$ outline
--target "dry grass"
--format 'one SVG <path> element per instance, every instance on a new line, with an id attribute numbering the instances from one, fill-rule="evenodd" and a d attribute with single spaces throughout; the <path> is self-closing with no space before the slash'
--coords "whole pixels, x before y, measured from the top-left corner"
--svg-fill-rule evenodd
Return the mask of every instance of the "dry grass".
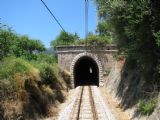
<path id="1" fill-rule="evenodd" d="M 58 105 L 65 100 L 64 92 L 63 92 L 67 87 L 68 83 L 66 83 L 66 78 L 68 82 L 69 76 L 65 71 L 62 77 L 62 75 L 59 71 L 57 66 L 54 66 L 54 68 L 51 64 L 43 63 L 37 63 L 35 66 L 27 61 L 20 59 L 15 58 L 11 57 L 13 58 L 6 58 L 6 62 L 4 60 L 0 66 L 5 67 L 5 69 L 0 69 L 0 98 L 1 96 L 0 103 L 0 118 L 1 116 L 5 119 L 16 119 L 20 117 L 28 118 L 33 119 L 37 119 L 37 117 L 51 116 L 57 114 L 57 110 L 56 106 Z M 35 67 L 38 66 L 39 64 L 39 67 Z"/>
<path id="2" fill-rule="evenodd" d="M 3 115 L 2 115 L 4 119 L 9 120 L 14 119 L 12 120 L 16 119 L 23 114 L 22 111 L 23 111 L 22 102 L 19 100 L 14 101 L 12 100 L 6 100 L 2 102 L 0 102 L 2 106 L 1 107 L 1 113 L 3 110 Z"/>

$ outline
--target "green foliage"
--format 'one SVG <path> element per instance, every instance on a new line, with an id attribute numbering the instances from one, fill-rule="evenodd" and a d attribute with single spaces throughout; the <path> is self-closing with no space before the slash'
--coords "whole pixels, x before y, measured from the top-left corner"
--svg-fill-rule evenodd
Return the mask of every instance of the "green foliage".
<path id="1" fill-rule="evenodd" d="M 27 36 L 20 36 L 13 32 L 9 30 L 1 29 L 0 30 L 0 54 L 1 58 L 0 59 L 1 59 L 7 56 L 13 55 L 17 57 L 19 57 L 23 56 L 28 59 L 37 59 L 34 57 L 36 57 L 35 53 L 43 52 L 45 49 L 44 45 L 40 42 L 42 41 L 31 39 Z"/>
<path id="2" fill-rule="evenodd" d="M 24 74 L 25 73 L 30 71 L 34 69 L 32 65 L 31 65 L 27 62 L 24 60 L 20 58 L 10 57 L 3 59 L 0 63 L 0 79 L 13 79 L 15 74 L 20 73 Z"/>
<path id="3" fill-rule="evenodd" d="M 126 59 L 126 64 L 125 64 L 127 69 L 132 69 L 140 71 L 140 73 L 144 78 L 146 83 L 149 84 L 157 84 L 159 87 L 160 81 L 160 31 L 160 6 L 160 1 L 152 0 L 94 0 L 97 6 L 98 14 L 100 23 L 98 24 L 97 29 L 98 33 L 101 35 L 108 35 L 108 33 L 111 33 L 111 36 L 113 40 L 117 45 L 119 50 L 120 55 L 122 54 Z M 156 105 L 156 101 L 152 99 L 150 100 L 146 100 L 145 102 L 143 99 L 140 103 L 139 108 L 140 113 L 146 115 L 150 115 L 153 111 Z"/>
<path id="4" fill-rule="evenodd" d="M 61 31 L 59 35 L 58 35 L 56 39 L 51 42 L 51 45 L 55 50 L 56 46 L 61 45 L 72 45 L 76 43 L 76 41 L 80 40 L 79 39 L 79 35 L 78 37 L 77 33 L 73 34 L 70 34 L 63 31 Z"/>
<path id="5" fill-rule="evenodd" d="M 96 32 L 99 33 L 100 36 L 108 36 L 106 35 L 110 36 L 110 26 L 107 22 L 103 21 L 102 21 L 98 23 Z"/>
<path id="6" fill-rule="evenodd" d="M 87 40 L 81 39 L 79 37 L 77 34 L 78 33 L 72 34 L 66 33 L 62 31 L 61 32 L 57 37 L 56 39 L 51 42 L 51 45 L 55 50 L 56 46 L 61 45 L 83 45 L 87 43 L 87 45 L 104 45 L 112 43 L 111 34 L 108 30 L 109 25 L 105 24 L 105 22 L 104 22 L 100 24 L 98 24 L 97 29 L 97 31 L 98 35 L 95 35 L 91 33 L 88 34 Z M 106 32 L 107 34 L 107 35 L 105 34 Z"/>
<path id="7" fill-rule="evenodd" d="M 0 91 L 1 96 L 3 92 L 4 99 L 8 98 L 12 96 L 13 96 L 13 92 L 15 92 L 15 100 L 19 100 L 18 99 L 22 101 L 24 117 L 29 118 L 36 119 L 37 114 L 38 115 L 43 115 L 45 116 L 51 114 L 50 111 L 50 105 L 54 103 L 56 99 L 60 102 L 63 102 L 65 98 L 62 92 L 63 87 L 60 78 L 62 79 L 61 75 L 59 73 L 59 69 L 55 59 L 54 56 L 52 56 L 44 54 L 39 54 L 36 60 L 31 59 L 33 60 L 30 61 L 23 58 L 10 57 L 6 57 L 0 61 L 0 88 L 3 88 L 1 93 Z M 70 86 L 64 82 L 66 81 L 62 81 L 65 83 L 63 86 L 66 85 Z"/>
<path id="8" fill-rule="evenodd" d="M 147 101 L 141 100 L 143 101 L 140 101 L 139 109 L 141 114 L 145 115 L 149 115 L 153 112 L 156 105 L 156 101 L 154 100 Z"/>
<path id="9" fill-rule="evenodd" d="M 40 72 L 41 82 L 46 85 L 50 85 L 57 84 L 58 82 L 58 77 L 59 69 L 54 56 L 44 55 L 46 54 L 41 54 L 37 60 L 39 61 L 36 61 L 33 63 L 35 67 L 36 66 L 39 70 Z"/>
<path id="10" fill-rule="evenodd" d="M 51 55 L 49 55 L 41 53 L 42 54 L 39 54 L 37 58 L 37 62 L 43 63 L 47 62 L 46 63 L 54 65 L 57 61 L 55 56 Z"/>
<path id="11" fill-rule="evenodd" d="M 23 82 L 24 82 L 24 78 L 22 77 L 29 76 L 29 74 L 37 74 L 37 69 L 35 68 L 29 63 L 25 60 L 21 58 L 10 57 L 6 57 L 8 58 L 4 58 L 1 62 L 0 60 L 0 81 L 1 79 L 3 84 L 3 82 L 5 83 L 6 81 L 9 85 L 8 86 L 10 87 L 10 91 L 15 91 L 16 89 L 16 91 L 21 87 Z"/>
<path id="12" fill-rule="evenodd" d="M 120 53 L 123 53 L 125 57 L 134 63 L 142 72 L 143 73 L 148 76 L 154 80 L 160 80 L 157 77 L 153 78 L 155 73 L 158 74 L 158 72 L 155 68 L 159 63 L 160 54 L 159 56 L 160 46 L 159 38 L 160 22 L 159 18 L 160 16 L 160 7 L 159 9 L 160 2 L 158 1 L 142 0 L 135 1 L 131 0 L 128 1 L 124 0 L 118 0 L 120 1 L 115 0 L 109 1 L 111 0 L 95 0 L 95 2 L 97 6 L 98 13 L 100 20 L 100 22 L 97 27 L 97 31 L 98 31 L 100 35 L 108 35 L 110 32 L 113 40 L 117 45 L 119 49 Z"/>
<path id="13" fill-rule="evenodd" d="M 103 36 L 95 35 L 91 33 L 90 32 L 86 40 L 80 40 L 75 44 L 79 45 L 83 45 L 87 44 L 89 46 L 104 46 L 104 45 L 112 43 L 112 41 L 109 36 Z"/>
<path id="14" fill-rule="evenodd" d="M 6 30 L 0 30 L 0 55 L 2 59 L 4 56 L 8 56 L 8 55 L 12 54 L 13 50 L 12 52 L 12 48 L 15 46 L 13 46 L 14 44 L 13 43 L 15 42 L 15 38 L 16 38 L 14 34 L 10 31 Z"/>
<path id="15" fill-rule="evenodd" d="M 156 43 L 159 48 L 160 46 L 160 31 L 156 32 L 158 33 L 154 33 L 154 35 L 156 38 Z"/>
<path id="16" fill-rule="evenodd" d="M 29 60 L 33 58 L 34 59 L 36 59 L 36 57 L 35 53 L 37 53 L 45 51 L 45 47 L 44 46 L 41 42 L 42 41 L 30 39 L 28 36 L 21 36 L 17 42 L 16 48 L 14 53 L 16 57 L 17 56 L 18 57 L 23 56 L 28 59 L 29 59 Z"/>
<path id="17" fill-rule="evenodd" d="M 40 73 L 41 78 L 43 83 L 46 84 L 51 84 L 55 83 L 56 80 L 57 82 L 57 73 L 55 73 L 54 68 L 52 66 L 45 64 L 41 66 Z"/>
<path id="18" fill-rule="evenodd" d="M 102 37 L 96 35 L 90 34 L 89 34 L 87 38 L 87 44 L 89 45 L 93 45 L 97 46 L 95 45 L 101 46 L 111 43 L 110 39 L 107 39 L 109 38 L 102 36 L 104 37 L 100 36 Z"/>
<path id="19" fill-rule="evenodd" d="M 97 26 L 96 32 L 97 32 L 100 39 L 100 41 L 103 41 L 101 42 L 106 41 L 105 45 L 106 44 L 110 44 L 115 42 L 112 40 L 112 32 L 113 34 L 112 30 L 113 31 L 110 24 L 108 22 L 104 21 L 100 21 Z"/>
<path id="20" fill-rule="evenodd" d="M 30 61 L 33 66 L 37 68 L 41 71 L 45 72 L 43 71 L 44 69 L 44 68 L 48 67 L 47 68 L 49 67 L 49 69 L 52 69 L 53 75 L 54 73 L 57 77 L 59 70 L 56 58 L 54 57 L 56 56 L 44 54 L 43 53 L 38 55 L 36 60 L 34 60 Z"/>
<path id="21" fill-rule="evenodd" d="M 24 118 L 38 119 L 36 117 L 40 115 L 46 115 L 44 116 L 51 114 L 49 108 L 50 110 L 50 105 L 54 103 L 56 99 L 60 102 L 63 102 L 65 98 L 62 92 L 62 81 L 65 83 L 63 86 L 68 85 L 63 80 L 59 80 L 59 78 L 62 78 L 59 73 L 59 69 L 56 60 L 55 56 L 42 53 L 45 49 L 43 44 L 38 40 L 36 40 L 32 39 L 27 36 L 20 36 L 13 32 L 9 30 L 3 29 L 0 28 L 0 87 L 1 89 L 0 96 L 3 96 L 2 101 L 7 99 L 8 100 L 12 99 L 12 101 L 15 100 L 21 101 L 20 104 L 22 104 L 23 111 L 19 111 L 24 114 Z M 77 39 L 78 39 L 77 33 L 73 36 Z M 9 117 L 4 119 L 10 119 L 11 116 L 6 116 Z M 13 112 L 15 113 L 13 114 L 19 114 L 17 113 Z M 16 118 L 11 118 L 14 119 L 18 119 Z"/>

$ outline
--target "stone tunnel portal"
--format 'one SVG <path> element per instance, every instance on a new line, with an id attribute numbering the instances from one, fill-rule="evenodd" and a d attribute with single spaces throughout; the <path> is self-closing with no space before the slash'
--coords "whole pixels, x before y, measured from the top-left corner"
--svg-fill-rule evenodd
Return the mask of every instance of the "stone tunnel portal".
<path id="1" fill-rule="evenodd" d="M 83 85 L 95 85 L 99 86 L 99 69 L 97 64 L 95 60 L 92 58 L 88 56 L 84 56 L 80 58 L 79 58 L 75 64 L 74 69 L 74 79 L 75 87 Z"/>

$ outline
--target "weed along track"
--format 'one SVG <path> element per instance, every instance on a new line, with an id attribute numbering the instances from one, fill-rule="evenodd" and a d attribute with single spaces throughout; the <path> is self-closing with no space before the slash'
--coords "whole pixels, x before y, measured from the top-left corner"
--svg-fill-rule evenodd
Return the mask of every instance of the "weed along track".
<path id="1" fill-rule="evenodd" d="M 95 86 L 80 86 L 76 88 L 77 91 L 74 96 L 75 97 L 73 101 L 70 104 L 63 112 L 60 116 L 59 119 L 60 120 L 115 120 L 115 119 L 110 111 L 105 105 L 99 92 L 98 88 Z"/>

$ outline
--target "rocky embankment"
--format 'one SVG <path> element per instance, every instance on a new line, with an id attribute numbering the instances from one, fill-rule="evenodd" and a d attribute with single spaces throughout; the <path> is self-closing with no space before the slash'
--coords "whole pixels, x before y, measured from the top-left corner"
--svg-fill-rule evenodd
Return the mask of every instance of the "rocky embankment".
<path id="1" fill-rule="evenodd" d="M 129 114 L 130 118 L 130 119 L 135 120 L 160 120 L 160 94 L 157 92 L 155 96 L 155 91 L 153 90 L 155 86 L 150 84 L 146 84 L 145 80 L 143 76 L 142 77 L 139 71 L 135 69 L 129 70 L 126 66 L 125 60 L 119 60 L 117 61 L 116 61 L 113 67 L 112 67 L 108 76 L 104 77 L 105 81 L 104 85 L 106 93 L 113 97 L 113 99 L 118 103 L 117 106 L 119 107 L 128 114 Z M 139 107 L 141 103 L 142 100 L 151 99 L 152 99 L 153 96 L 156 100 L 156 106 L 152 114 L 148 115 L 142 115 L 139 109 Z M 159 94 L 159 98 L 158 99 L 158 94 Z"/>

